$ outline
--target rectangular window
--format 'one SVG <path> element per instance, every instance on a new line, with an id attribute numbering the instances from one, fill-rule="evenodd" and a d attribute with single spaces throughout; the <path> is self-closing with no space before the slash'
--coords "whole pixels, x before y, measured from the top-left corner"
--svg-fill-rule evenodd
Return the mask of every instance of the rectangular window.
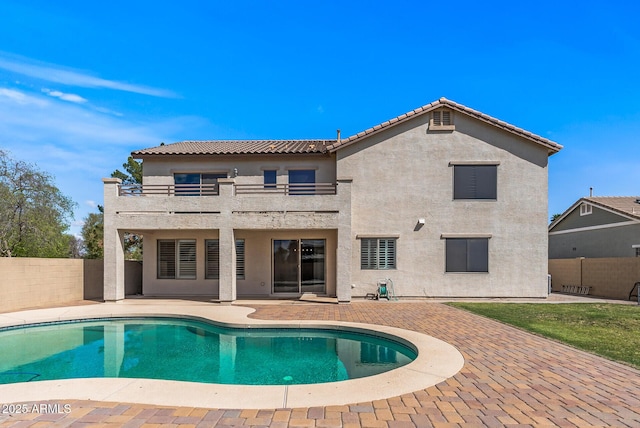
<path id="1" fill-rule="evenodd" d="M 174 173 L 175 194 L 182 196 L 195 196 L 218 195 L 218 179 L 227 177 L 227 173 Z"/>
<path id="2" fill-rule="evenodd" d="M 245 239 L 237 239 L 235 243 L 236 247 L 236 279 L 241 279 L 241 280 L 245 279 Z"/>
<path id="3" fill-rule="evenodd" d="M 488 238 L 446 238 L 446 272 L 488 272 Z"/>
<path id="4" fill-rule="evenodd" d="M 196 279 L 196 240 L 158 240 L 158 252 L 157 275 L 159 279 Z"/>
<path id="5" fill-rule="evenodd" d="M 158 240 L 157 242 L 158 248 L 158 252 L 157 275 L 158 279 L 171 279 L 175 278 L 176 269 L 175 257 L 176 253 L 175 248 L 175 240 Z"/>
<path id="6" fill-rule="evenodd" d="M 592 205 L 590 204 L 583 203 L 580 207 L 580 216 L 588 215 L 592 214 Z"/>
<path id="7" fill-rule="evenodd" d="M 219 279 L 219 240 L 205 240 L 205 279 Z"/>
<path id="8" fill-rule="evenodd" d="M 208 279 L 219 279 L 219 273 L 220 269 L 219 260 L 219 239 L 213 240 L 205 240 L 205 261 L 206 259 L 205 276 Z M 245 239 L 238 239 L 235 241 L 236 253 L 236 279 L 245 279 Z"/>
<path id="9" fill-rule="evenodd" d="M 289 194 L 304 195 L 309 195 L 315 193 L 315 170 L 288 170 L 289 188 Z"/>
<path id="10" fill-rule="evenodd" d="M 361 269 L 376 270 L 396 269 L 396 238 L 363 238 L 361 241 Z"/>
<path id="11" fill-rule="evenodd" d="M 264 189 L 276 189 L 276 185 L 277 179 L 276 170 L 264 170 Z"/>
<path id="12" fill-rule="evenodd" d="M 493 200 L 497 199 L 497 165 L 454 165 L 454 199 L 484 199 Z"/>

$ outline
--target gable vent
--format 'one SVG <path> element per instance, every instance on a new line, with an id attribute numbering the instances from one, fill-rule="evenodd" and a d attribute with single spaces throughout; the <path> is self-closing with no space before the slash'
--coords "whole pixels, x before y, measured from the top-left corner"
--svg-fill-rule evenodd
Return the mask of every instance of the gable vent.
<path id="1" fill-rule="evenodd" d="M 430 130 L 447 131 L 456 130 L 453 121 L 453 114 L 451 110 L 441 109 L 433 112 L 430 121 L 429 128 Z"/>

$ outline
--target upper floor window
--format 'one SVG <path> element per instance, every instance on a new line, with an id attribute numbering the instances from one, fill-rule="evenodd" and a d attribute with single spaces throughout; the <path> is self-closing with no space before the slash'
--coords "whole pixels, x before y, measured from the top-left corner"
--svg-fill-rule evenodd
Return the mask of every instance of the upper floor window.
<path id="1" fill-rule="evenodd" d="M 218 195 L 218 190 L 217 184 L 219 178 L 227 178 L 227 173 L 174 173 L 175 195 L 186 196 Z"/>
<path id="2" fill-rule="evenodd" d="M 580 207 L 580 214 L 581 216 L 588 215 L 592 214 L 592 206 L 591 204 L 583 203 Z"/>
<path id="3" fill-rule="evenodd" d="M 278 187 L 276 186 L 277 180 L 277 171 L 275 170 L 265 170 L 263 171 L 264 181 L 264 189 L 275 189 Z"/>
<path id="4" fill-rule="evenodd" d="M 493 200 L 497 199 L 497 165 L 453 165 L 454 183 L 453 199 L 482 199 Z"/>
<path id="5" fill-rule="evenodd" d="M 314 194 L 316 189 L 315 182 L 315 170 L 288 170 L 289 190 L 289 194 L 304 195 Z"/>

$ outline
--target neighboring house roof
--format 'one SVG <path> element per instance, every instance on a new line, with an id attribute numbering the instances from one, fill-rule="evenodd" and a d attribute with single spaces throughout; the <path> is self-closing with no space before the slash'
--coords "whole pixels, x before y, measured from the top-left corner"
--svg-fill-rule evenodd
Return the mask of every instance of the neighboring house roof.
<path id="1" fill-rule="evenodd" d="M 308 154 L 312 153 L 321 154 L 327 152 L 327 146 L 336 142 L 336 140 L 212 140 L 210 141 L 186 141 L 169 144 L 132 152 L 132 157 L 137 158 L 142 156 L 167 155 L 213 155 L 246 154 Z"/>
<path id="2" fill-rule="evenodd" d="M 442 107 L 448 108 L 484 122 L 547 148 L 549 156 L 561 150 L 562 146 L 552 141 L 492 117 L 445 98 L 441 98 L 436 101 L 401 115 L 345 139 L 331 140 L 221 140 L 199 141 L 185 141 L 132 152 L 134 159 L 144 156 L 167 155 L 210 155 L 233 154 L 304 154 L 334 152 L 372 135 Z"/>
<path id="3" fill-rule="evenodd" d="M 556 153 L 563 148 L 562 146 L 552 141 L 505 122 L 472 109 L 443 97 L 436 101 L 406 113 L 349 137 L 341 140 L 327 148 L 332 152 L 369 136 L 407 121 L 413 118 L 430 112 L 439 108 L 446 107 L 502 129 L 521 137 L 543 146 L 547 148 L 549 155 Z"/>
<path id="4" fill-rule="evenodd" d="M 573 211 L 579 207 L 584 202 L 590 203 L 594 206 L 611 211 L 634 220 L 640 220 L 640 202 L 639 204 L 640 197 L 632 196 L 610 196 L 606 197 L 585 197 L 580 199 L 576 202 L 553 222 L 549 226 L 549 232 L 552 229 Z"/>

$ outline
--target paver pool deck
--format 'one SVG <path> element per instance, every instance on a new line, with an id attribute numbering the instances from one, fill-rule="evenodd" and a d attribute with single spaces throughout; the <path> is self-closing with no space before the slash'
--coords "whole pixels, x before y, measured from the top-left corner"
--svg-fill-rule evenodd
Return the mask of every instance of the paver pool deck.
<path id="1" fill-rule="evenodd" d="M 464 366 L 457 374 L 431 387 L 385 399 L 330 406 L 298 408 L 238 409 L 203 408 L 145 405 L 128 402 L 102 402 L 83 400 L 58 400 L 29 402 L 27 407 L 37 404 L 68 405 L 69 413 L 0 413 L 0 427 L 117 427 L 189 426 L 316 427 L 351 427 L 556 426 L 597 426 L 640 427 L 640 371 L 476 315 L 432 301 L 398 302 L 355 302 L 349 305 L 303 302 L 238 302 L 257 310 L 248 317 L 263 320 L 320 320 L 375 324 L 420 332 L 444 341 L 456 347 L 464 357 Z M 9 397 L 0 395 L 0 405 L 17 402 Z M 221 306 L 211 304 L 213 310 Z"/>

